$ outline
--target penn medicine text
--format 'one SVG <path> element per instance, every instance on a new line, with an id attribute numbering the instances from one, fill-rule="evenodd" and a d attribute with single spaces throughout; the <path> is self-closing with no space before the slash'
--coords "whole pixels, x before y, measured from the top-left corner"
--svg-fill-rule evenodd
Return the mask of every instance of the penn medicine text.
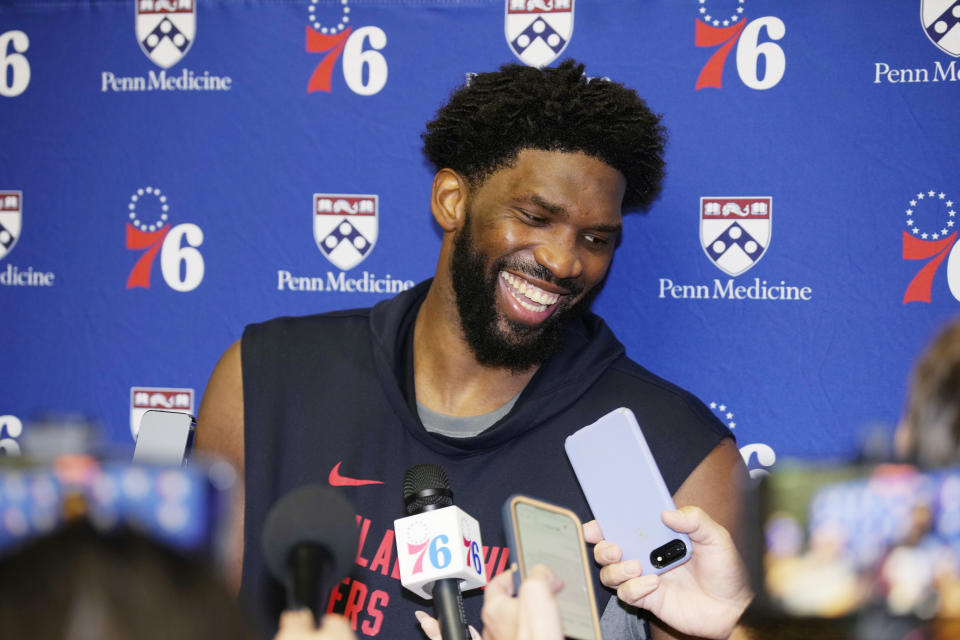
<path id="1" fill-rule="evenodd" d="M 397 279 L 387 274 L 385 278 L 377 278 L 374 274 L 364 271 L 362 277 L 356 278 L 347 278 L 344 272 L 326 272 L 326 278 L 319 276 L 296 276 L 285 270 L 277 270 L 277 290 L 298 291 L 318 291 L 376 293 L 398 293 L 406 290 L 414 286 L 414 281 Z"/>
<path id="2" fill-rule="evenodd" d="M 879 62 L 875 63 L 875 78 L 873 83 L 877 84 L 884 81 L 888 83 L 917 83 L 940 82 L 953 82 L 957 81 L 956 61 L 951 61 L 946 67 L 939 61 L 935 61 L 932 69 L 920 68 L 891 68 L 890 64 Z"/>
<path id="3" fill-rule="evenodd" d="M 167 75 L 166 70 L 155 71 L 150 69 L 147 76 L 118 76 L 112 72 L 106 71 L 101 72 L 101 92 L 187 91 L 231 91 L 233 81 L 231 77 L 211 75 L 208 71 L 198 74 L 189 69 L 183 69 L 180 73 Z"/>
<path id="4" fill-rule="evenodd" d="M 684 299 L 711 299 L 789 301 L 808 301 L 812 299 L 812 288 L 808 286 L 800 286 L 788 285 L 782 280 L 777 284 L 771 285 L 766 281 L 756 277 L 751 285 L 735 285 L 733 278 L 724 282 L 719 279 L 714 279 L 712 288 L 705 284 L 675 284 L 670 278 L 659 278 L 659 298 Z"/>

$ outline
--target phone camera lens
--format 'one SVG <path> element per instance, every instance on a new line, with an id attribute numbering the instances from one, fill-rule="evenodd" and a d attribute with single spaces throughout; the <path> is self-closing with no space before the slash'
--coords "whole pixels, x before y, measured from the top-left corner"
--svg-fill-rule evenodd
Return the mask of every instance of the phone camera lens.
<path id="1" fill-rule="evenodd" d="M 684 556 L 686 552 L 686 546 L 682 540 L 674 540 L 654 550 L 650 555 L 651 564 L 658 569 L 668 566 Z"/>

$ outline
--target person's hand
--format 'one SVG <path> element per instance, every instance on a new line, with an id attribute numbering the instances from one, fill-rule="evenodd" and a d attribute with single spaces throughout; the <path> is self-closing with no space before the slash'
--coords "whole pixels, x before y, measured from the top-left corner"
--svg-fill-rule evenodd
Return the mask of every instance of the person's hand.
<path id="1" fill-rule="evenodd" d="M 486 588 L 481 616 L 484 626 L 482 640 L 564 640 L 559 609 L 555 595 L 562 587 L 562 583 L 546 566 L 538 565 L 533 567 L 521 585 L 518 597 L 514 598 L 513 570 L 505 571 L 489 582 Z M 430 640 L 441 640 L 440 630 L 437 621 L 424 612 L 416 612 L 417 617 L 422 629 Z M 480 640 L 480 635 L 471 625 L 470 630 L 474 640 Z"/>
<path id="2" fill-rule="evenodd" d="M 315 627 L 313 613 L 308 609 L 300 609 L 296 610 L 287 610 L 282 613 L 280 618 L 278 632 L 273 640 L 357 640 L 350 625 L 344 617 L 334 614 L 328 614 L 323 617 L 320 629 Z"/>
<path id="3" fill-rule="evenodd" d="M 680 632 L 706 638 L 727 639 L 752 598 L 744 565 L 727 530 L 709 517 L 702 509 L 691 505 L 674 511 L 663 511 L 662 519 L 671 529 L 687 534 L 693 544 L 692 555 L 687 562 L 662 574 L 641 576 L 641 564 L 635 560 L 620 562 L 623 551 L 615 544 L 604 540 L 596 520 L 584 524 L 584 534 L 587 542 L 596 543 L 593 556 L 602 567 L 600 575 L 602 583 L 617 590 L 618 598 L 628 604 L 648 610 L 665 623 Z"/>

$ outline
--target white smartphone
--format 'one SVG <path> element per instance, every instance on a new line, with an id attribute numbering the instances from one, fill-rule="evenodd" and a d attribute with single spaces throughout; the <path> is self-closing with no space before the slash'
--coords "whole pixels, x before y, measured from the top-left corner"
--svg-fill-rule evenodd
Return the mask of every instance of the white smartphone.
<path id="1" fill-rule="evenodd" d="M 618 408 L 591 424 L 580 429 L 566 439 L 565 449 L 582 490 L 606 540 L 616 543 L 623 550 L 623 560 L 637 560 L 641 562 L 644 574 L 660 574 L 689 560 L 693 548 L 688 537 L 669 528 L 661 520 L 662 511 L 675 509 L 674 503 L 633 412 L 625 408 Z"/>
<path id="2" fill-rule="evenodd" d="M 144 413 L 139 426 L 132 462 L 155 464 L 180 465 L 184 463 L 192 447 L 196 421 L 188 413 L 157 410 L 149 410 Z"/>
<path id="3" fill-rule="evenodd" d="M 521 495 L 512 495 L 503 504 L 503 520 L 511 554 L 511 559 L 518 567 L 519 579 L 525 579 L 530 569 L 537 564 L 544 564 L 563 581 L 563 588 L 557 595 L 565 637 L 577 640 L 602 640 L 589 563 L 582 532 L 582 525 L 575 513 L 570 510 L 545 501 Z"/>

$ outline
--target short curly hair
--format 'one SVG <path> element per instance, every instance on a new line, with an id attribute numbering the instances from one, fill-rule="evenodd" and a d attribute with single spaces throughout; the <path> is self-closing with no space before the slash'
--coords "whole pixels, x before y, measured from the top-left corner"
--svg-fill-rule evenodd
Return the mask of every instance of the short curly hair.
<path id="1" fill-rule="evenodd" d="M 568 59 L 555 68 L 536 68 L 515 64 L 504 65 L 498 71 L 478 74 L 453 92 L 448 103 L 440 108 L 422 135 L 424 154 L 436 169 L 450 168 L 464 176 L 472 186 L 478 186 L 493 173 L 514 163 L 520 151 L 527 148 L 565 152 L 581 152 L 598 159 L 618 170 L 626 179 L 623 211 L 646 209 L 658 196 L 664 172 L 663 153 L 667 135 L 659 114 L 654 114 L 635 91 L 615 82 L 598 78 L 588 79 L 584 74 L 584 65 Z"/>

